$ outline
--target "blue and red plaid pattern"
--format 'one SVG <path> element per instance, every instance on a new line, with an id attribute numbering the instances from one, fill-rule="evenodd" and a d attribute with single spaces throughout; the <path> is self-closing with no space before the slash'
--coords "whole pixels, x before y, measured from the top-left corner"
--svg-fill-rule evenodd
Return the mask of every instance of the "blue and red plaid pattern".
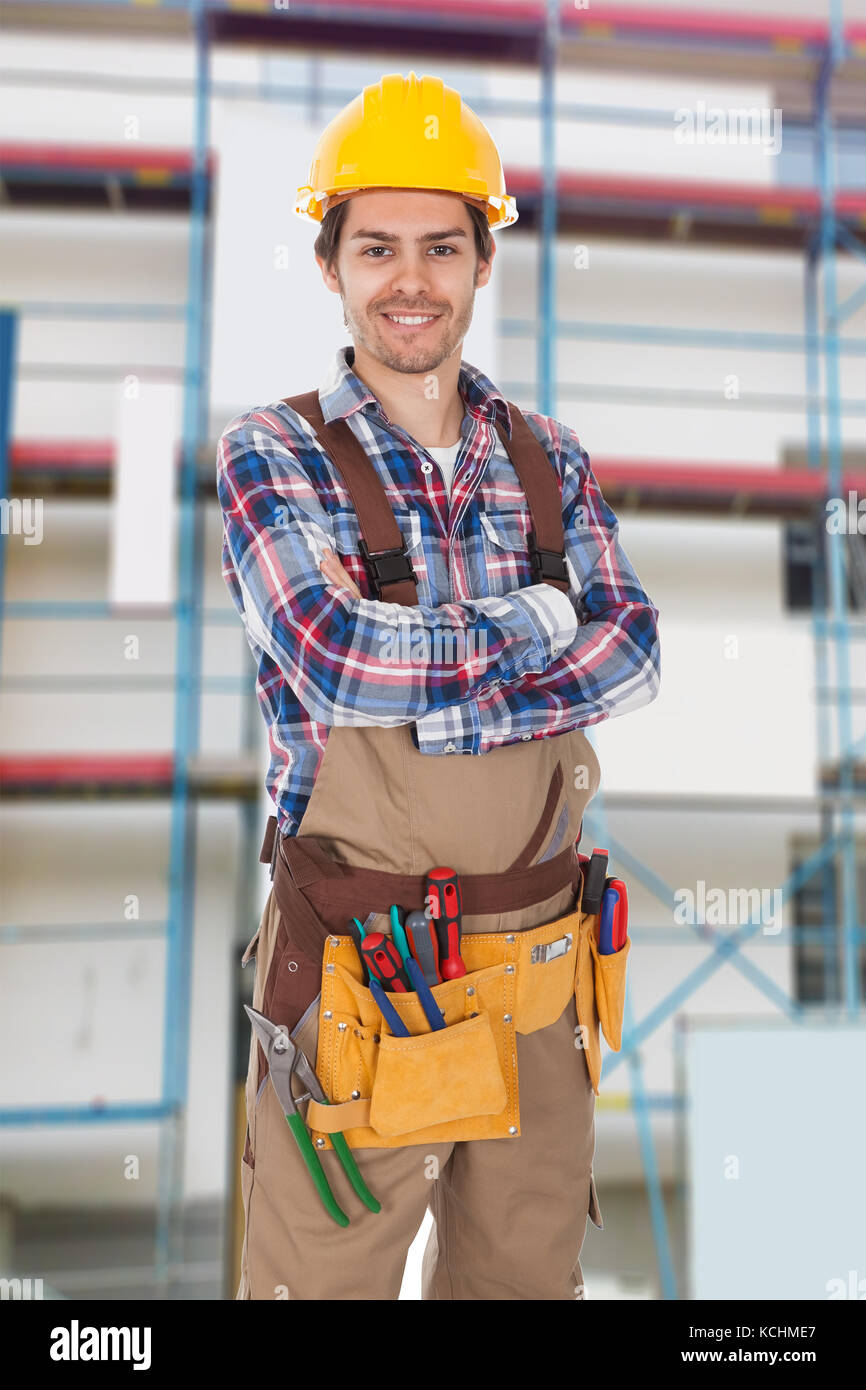
<path id="1" fill-rule="evenodd" d="M 533 412 L 524 413 L 561 481 L 570 595 L 532 580 L 525 538 L 531 522 L 524 493 L 493 424 L 499 418 L 510 436 L 510 414 L 504 397 L 479 370 L 462 361 L 458 387 L 466 406 L 450 504 L 439 469 L 418 442 L 388 419 L 375 396 L 353 371 L 354 350 L 339 349 L 318 392 L 325 420 L 345 419 L 364 447 L 384 486 L 418 576 L 418 608 L 375 601 L 358 548 L 359 528 L 350 497 L 307 422 L 279 400 L 233 417 L 218 441 L 217 485 L 223 520 L 223 575 L 257 663 L 256 691 L 269 732 L 270 763 L 266 781 L 282 832 L 296 833 L 311 792 L 331 726 L 411 724 L 414 743 L 424 754 L 485 753 L 498 745 L 565 732 L 638 708 L 655 698 L 661 678 L 657 615 L 619 543 L 617 518 L 604 500 L 579 439 L 567 425 Z M 324 546 L 336 551 L 363 595 L 361 600 L 325 580 L 318 567 Z"/>

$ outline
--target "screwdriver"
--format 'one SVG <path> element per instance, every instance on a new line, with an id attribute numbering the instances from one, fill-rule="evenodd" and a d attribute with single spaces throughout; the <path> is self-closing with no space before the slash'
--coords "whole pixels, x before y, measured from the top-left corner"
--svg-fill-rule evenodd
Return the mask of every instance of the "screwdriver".
<path id="1" fill-rule="evenodd" d="M 412 992 L 412 985 L 407 975 L 403 961 L 393 941 L 380 932 L 367 934 L 362 943 L 362 955 L 371 977 L 375 977 L 387 991 L 405 993 Z"/>
<path id="2" fill-rule="evenodd" d="M 608 850 L 594 848 L 584 875 L 581 909 L 585 914 L 592 915 L 599 913 L 602 904 L 608 860 Z"/>
<path id="3" fill-rule="evenodd" d="M 406 917 L 405 930 L 411 952 L 421 967 L 427 985 L 435 985 L 441 978 L 438 968 L 438 939 L 434 922 L 424 911 L 414 910 Z"/>
<path id="4" fill-rule="evenodd" d="M 396 1010 L 376 978 L 372 977 L 370 981 L 370 991 L 381 1013 L 390 1026 L 394 1036 L 410 1036 L 409 1030 Z"/>
<path id="5" fill-rule="evenodd" d="M 353 917 L 348 924 L 348 931 L 352 938 L 361 963 L 364 981 L 369 981 L 369 971 L 366 965 L 363 952 L 364 929 L 357 918 Z"/>
<path id="6" fill-rule="evenodd" d="M 443 980 L 457 978 L 466 974 L 466 968 L 460 953 L 462 902 L 458 875 L 452 868 L 440 866 L 430 870 L 426 876 L 428 901 L 435 924 L 438 943 L 438 960 L 439 972 Z"/>

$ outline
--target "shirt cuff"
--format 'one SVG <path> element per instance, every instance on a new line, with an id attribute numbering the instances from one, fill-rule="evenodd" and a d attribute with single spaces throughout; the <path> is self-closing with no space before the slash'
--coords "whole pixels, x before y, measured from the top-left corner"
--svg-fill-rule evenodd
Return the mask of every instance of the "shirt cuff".
<path id="1" fill-rule="evenodd" d="M 573 642 L 577 634 L 578 624 L 576 611 L 568 594 L 550 584 L 542 582 L 508 594 L 509 600 L 516 605 L 526 607 L 538 633 L 545 657 L 542 669 L 560 656 Z"/>
<path id="2" fill-rule="evenodd" d="M 526 618 L 531 645 L 525 656 L 519 660 L 508 674 L 483 680 L 477 691 L 477 696 L 486 696 L 502 685 L 511 683 L 527 672 L 542 672 L 570 646 L 576 637 L 578 625 L 576 612 L 568 595 L 551 585 L 541 582 L 502 596 Z M 478 754 L 483 751 L 482 723 L 477 701 L 473 699 L 426 715 L 416 721 L 412 729 L 413 744 L 423 753 L 433 755 L 466 753 Z"/>
<path id="3" fill-rule="evenodd" d="M 417 720 L 412 728 L 413 742 L 420 752 L 431 755 L 456 754 L 478 754 L 481 750 L 481 722 L 477 704 L 474 700 L 430 713 Z"/>

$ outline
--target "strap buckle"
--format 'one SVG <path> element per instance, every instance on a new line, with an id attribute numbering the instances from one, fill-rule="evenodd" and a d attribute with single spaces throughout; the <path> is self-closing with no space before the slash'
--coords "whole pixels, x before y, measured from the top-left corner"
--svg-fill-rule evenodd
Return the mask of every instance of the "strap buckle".
<path id="1" fill-rule="evenodd" d="M 534 530 L 530 530 L 527 534 L 527 545 L 533 577 L 536 583 L 551 580 L 563 582 L 568 586 L 569 580 L 565 553 L 539 548 L 536 541 Z"/>
<path id="2" fill-rule="evenodd" d="M 377 598 L 381 598 L 382 587 L 394 583 L 409 581 L 417 584 L 417 578 L 407 551 L 406 543 L 401 533 L 402 546 L 382 551 L 370 552 L 363 538 L 359 538 L 359 548 Z"/>

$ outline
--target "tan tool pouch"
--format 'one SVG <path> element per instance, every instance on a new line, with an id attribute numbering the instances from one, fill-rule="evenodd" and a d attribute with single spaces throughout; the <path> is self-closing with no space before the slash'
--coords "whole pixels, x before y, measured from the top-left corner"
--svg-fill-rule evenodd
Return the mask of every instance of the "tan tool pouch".
<path id="1" fill-rule="evenodd" d="M 387 995 L 412 1036 L 392 1036 L 362 976 L 360 961 L 350 936 L 330 936 L 324 946 L 316 1070 L 332 1105 L 308 1104 L 307 1121 L 317 1140 L 343 1129 L 352 1147 L 378 1147 L 512 1136 L 520 1133 L 516 1033 L 530 1033 L 557 1021 L 573 992 L 581 914 L 576 911 L 543 926 L 513 933 L 470 934 L 462 937 L 461 950 L 468 974 L 433 986 L 432 993 L 444 1016 L 445 1029 L 431 1031 L 417 993 Z"/>
<path id="2" fill-rule="evenodd" d="M 574 986 L 579 1027 L 579 1044 L 585 1048 L 588 1072 L 595 1094 L 599 1093 L 602 1063 L 599 1028 L 612 1051 L 620 1051 L 626 983 L 627 960 L 631 945 L 630 937 L 618 952 L 607 955 L 600 954 L 598 948 L 599 914 L 581 914 Z"/>
<path id="3" fill-rule="evenodd" d="M 332 1105 L 308 1104 L 307 1121 L 326 1148 L 330 1132 L 345 1130 L 351 1143 L 375 1147 L 474 1138 L 505 1137 L 521 1132 L 515 1034 L 527 1034 L 556 1022 L 574 991 L 579 1028 L 575 1043 L 584 1048 L 591 1085 L 598 1095 L 601 1075 L 600 1029 L 613 1052 L 620 1049 L 629 939 L 618 953 L 602 957 L 597 948 L 598 914 L 588 915 L 578 909 L 546 925 L 518 932 L 466 935 L 461 944 L 468 975 L 434 986 L 433 994 L 444 1013 L 446 1028 L 432 1033 L 416 994 L 388 995 L 412 1034 L 409 1040 L 391 1036 L 368 989 L 363 985 L 361 967 L 350 937 L 328 935 L 320 961 L 309 960 L 291 940 L 272 958 L 275 941 L 252 939 L 244 958 L 259 954 L 255 1006 L 288 1023 L 294 982 L 302 980 L 302 997 L 313 998 L 320 979 L 321 989 L 294 1035 L 310 1032 L 307 1054 L 312 1057 L 318 1033 L 317 1070 Z M 255 1118 L 255 1095 L 267 1068 L 249 1068 L 248 1111 Z M 303 971 L 314 971 L 316 983 L 303 984 Z M 265 914 L 266 937 L 274 914 Z"/>

